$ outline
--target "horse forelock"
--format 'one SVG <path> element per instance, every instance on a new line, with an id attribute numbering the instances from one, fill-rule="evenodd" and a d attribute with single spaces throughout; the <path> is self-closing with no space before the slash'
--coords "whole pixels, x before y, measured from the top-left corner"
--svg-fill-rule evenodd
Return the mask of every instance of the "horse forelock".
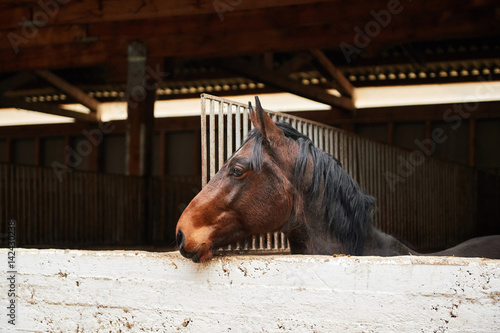
<path id="1" fill-rule="evenodd" d="M 372 222 L 372 216 L 376 208 L 376 203 L 374 198 L 362 192 L 358 185 L 342 168 L 339 161 L 319 148 L 315 147 L 310 139 L 286 123 L 276 122 L 278 128 L 282 130 L 287 138 L 294 140 L 299 146 L 299 152 L 295 164 L 295 169 L 293 181 L 294 185 L 304 197 L 302 201 L 306 204 L 316 203 L 322 197 L 320 205 L 324 217 L 323 222 L 350 254 L 357 255 L 362 254 L 367 229 Z M 244 145 L 253 139 L 251 166 L 256 172 L 262 168 L 264 150 L 262 146 L 268 144 L 257 129 L 253 129 L 245 140 Z M 311 156 L 313 165 L 312 179 L 307 179 L 307 171 Z M 300 191 L 307 181 L 308 190 Z"/>

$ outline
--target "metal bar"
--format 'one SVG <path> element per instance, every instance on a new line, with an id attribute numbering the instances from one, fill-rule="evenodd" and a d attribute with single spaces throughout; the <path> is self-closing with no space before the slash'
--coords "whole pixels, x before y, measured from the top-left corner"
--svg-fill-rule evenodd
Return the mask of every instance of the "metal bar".
<path id="1" fill-rule="evenodd" d="M 209 168 L 210 179 L 215 175 L 216 171 L 215 167 L 216 163 L 216 160 L 215 155 L 216 157 L 215 141 L 216 137 L 215 136 L 215 125 L 214 104 L 214 100 L 211 100 L 210 103 L 210 132 L 209 130 L 210 135 L 209 139 L 210 145 L 210 150 L 209 148 L 210 156 L 210 170 Z"/>
<path id="2" fill-rule="evenodd" d="M 233 145 L 232 147 L 233 141 L 233 121 L 232 112 L 233 104 L 229 103 L 227 107 L 227 120 L 226 118 L 227 124 L 227 141 L 226 156 L 226 160 L 229 159 L 232 154 L 233 150 Z"/>
<path id="3" fill-rule="evenodd" d="M 441 235 L 448 231 L 451 240 L 459 239 L 464 234 L 469 234 L 470 227 L 459 227 L 458 222 L 463 220 L 463 216 L 467 216 L 473 226 L 476 218 L 469 210 L 474 208 L 472 204 L 457 196 L 458 190 L 456 183 L 473 190 L 474 181 L 467 182 L 468 171 L 460 171 L 463 167 L 449 166 L 431 159 L 420 166 L 409 176 L 394 184 L 392 191 L 388 185 L 387 171 L 397 175 L 401 166 L 401 158 L 406 160 L 410 159 L 410 152 L 373 142 L 342 130 L 288 115 L 270 112 L 272 119 L 289 123 L 300 132 L 310 137 L 318 148 L 323 149 L 340 160 L 344 169 L 356 179 L 367 193 L 377 197 L 379 208 L 376 217 L 377 225 L 393 234 L 405 238 L 421 248 L 429 247 L 432 243 L 447 242 Z M 217 168 L 211 158 L 215 156 L 213 140 L 225 143 L 226 151 L 224 156 L 229 157 L 234 149 L 240 146 L 242 141 L 252 126 L 248 120 L 248 109 L 245 104 L 229 101 L 207 94 L 205 106 L 211 105 L 210 123 L 207 141 L 211 142 L 208 151 L 210 170 L 211 178 L 215 173 Z M 288 248 L 288 243 L 284 234 L 269 234 L 256 236 L 239 245 L 239 249 L 258 250 L 275 250 Z M 226 136 L 221 124 L 221 107 L 225 102 L 227 106 Z M 219 117 L 219 133 L 215 133 L 215 116 Z M 219 103 L 219 114 L 214 116 L 214 103 Z M 455 215 L 443 215 L 443 211 L 451 212 Z M 443 220 L 449 220 L 448 226 L 443 224 Z M 218 168 L 222 165 L 220 154 Z M 234 125 L 232 119 L 233 107 L 234 108 Z M 458 182 L 456 178 L 462 178 L 463 182 Z M 441 198 L 436 197 L 436 193 L 440 193 Z M 233 147 L 233 131 L 235 147 Z M 229 142 L 225 142 L 226 137 Z"/>
<path id="4" fill-rule="evenodd" d="M 202 188 L 206 185 L 208 181 L 208 172 L 207 167 L 208 169 L 207 158 L 207 133 L 206 110 L 206 106 L 207 102 L 206 95 L 202 93 L 201 98 L 201 150 L 202 182 Z M 214 103 L 211 99 L 209 103 Z M 162 175 L 165 170 L 162 170 Z"/>
<path id="5" fill-rule="evenodd" d="M 224 114 L 223 110 L 224 104 L 222 101 L 219 101 L 218 123 L 218 135 L 217 139 L 218 145 L 218 169 L 219 171 L 222 167 L 224 163 L 224 149 L 225 145 L 224 144 L 225 138 L 224 131 L 225 133 L 224 122 Z"/>

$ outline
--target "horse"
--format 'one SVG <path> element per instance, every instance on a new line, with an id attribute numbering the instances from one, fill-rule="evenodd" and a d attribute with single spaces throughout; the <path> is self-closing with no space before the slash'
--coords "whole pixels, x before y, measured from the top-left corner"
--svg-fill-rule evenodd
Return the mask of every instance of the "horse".
<path id="1" fill-rule="evenodd" d="M 364 255 L 380 256 L 421 255 L 393 237 L 376 228 L 373 224 L 373 215 L 376 209 L 376 199 L 363 192 L 357 182 L 345 172 L 338 160 L 313 145 L 312 141 L 286 123 L 274 122 L 264 111 L 257 96 L 255 111 L 249 102 L 251 121 L 254 127 L 245 140 L 210 181 L 187 206 L 179 218 L 176 228 L 176 242 L 181 254 L 195 262 L 206 262 L 214 256 L 214 249 L 243 239 L 251 235 L 277 231 L 282 231 L 289 240 L 291 254 L 331 255 L 335 254 L 359 256 Z M 500 258 L 500 235 L 474 238 L 447 250 L 426 255 Z"/>

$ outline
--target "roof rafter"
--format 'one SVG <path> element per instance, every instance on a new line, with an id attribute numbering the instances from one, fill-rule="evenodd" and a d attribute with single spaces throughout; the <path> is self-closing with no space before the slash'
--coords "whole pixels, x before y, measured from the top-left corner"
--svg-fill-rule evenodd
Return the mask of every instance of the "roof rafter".
<path id="1" fill-rule="evenodd" d="M 352 99 L 347 97 L 339 97 L 329 94 L 327 91 L 315 86 L 304 85 L 285 76 L 270 71 L 264 67 L 258 66 L 240 58 L 223 60 L 217 63 L 219 66 L 244 75 L 248 77 L 262 82 L 306 98 L 327 104 L 333 107 L 349 111 L 354 113 L 355 107 Z"/>
<path id="2" fill-rule="evenodd" d="M 348 96 L 352 97 L 354 94 L 354 87 L 346 77 L 342 73 L 326 56 L 320 49 L 312 49 L 310 51 L 321 66 L 323 70 L 337 82 L 340 86 L 341 93 Z"/>
<path id="3" fill-rule="evenodd" d="M 23 71 L 1 82 L 0 83 L 0 95 L 2 95 L 5 91 L 9 90 L 14 89 L 30 81 L 34 78 L 34 76 L 31 72 Z"/>
<path id="4" fill-rule="evenodd" d="M 91 113 L 84 113 L 62 108 L 57 105 L 45 103 L 31 102 L 26 102 L 22 100 L 7 98 L 2 98 L 0 101 L 0 106 L 7 108 L 15 108 L 45 113 L 60 116 L 73 118 L 80 121 L 87 122 L 91 122 L 95 123 L 100 121 L 95 114 Z"/>
<path id="5" fill-rule="evenodd" d="M 100 119 L 99 109 L 100 105 L 99 101 L 89 96 L 84 92 L 80 89 L 64 80 L 58 76 L 47 70 L 35 70 L 36 75 L 43 79 L 49 83 L 75 99 L 80 103 L 89 109 L 91 114 L 93 114 L 98 119 Z"/>

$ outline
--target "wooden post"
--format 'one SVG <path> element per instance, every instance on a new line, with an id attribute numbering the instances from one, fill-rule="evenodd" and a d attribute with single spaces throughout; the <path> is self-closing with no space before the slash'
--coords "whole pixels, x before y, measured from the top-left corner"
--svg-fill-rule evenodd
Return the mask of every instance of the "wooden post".
<path id="1" fill-rule="evenodd" d="M 431 142 L 432 123 L 429 119 L 428 121 L 425 122 L 425 136 L 426 142 Z M 426 143 L 425 146 L 426 152 L 425 152 L 427 156 L 430 156 L 431 154 L 431 148 L 430 143 Z"/>
<path id="2" fill-rule="evenodd" d="M 13 141 L 11 138 L 7 138 L 6 143 L 6 162 L 9 163 L 14 163 L 14 146 Z"/>
<path id="3" fill-rule="evenodd" d="M 66 167 L 70 167 L 71 161 L 70 162 L 71 157 L 69 153 L 68 147 L 71 147 L 71 139 L 69 135 L 65 135 L 64 137 L 65 141 L 64 147 L 66 147 L 64 153 L 64 164 Z"/>
<path id="4" fill-rule="evenodd" d="M 165 129 L 160 131 L 159 142 L 159 173 L 161 178 L 165 178 L 164 177 L 166 173 L 166 158 L 167 160 L 166 153 L 166 133 Z"/>
<path id="5" fill-rule="evenodd" d="M 152 166 L 152 150 L 154 122 L 154 106 L 156 95 L 157 84 L 156 79 L 147 73 L 147 59 L 146 44 L 139 42 L 132 42 L 128 48 L 127 98 L 127 111 L 128 117 L 127 121 L 126 174 L 134 176 L 143 176 L 142 217 L 140 230 L 142 243 L 145 245 L 150 245 L 152 238 L 152 228 L 150 216 L 150 201 Z"/>
<path id="6" fill-rule="evenodd" d="M 394 122 L 388 122 L 387 125 L 387 144 L 392 145 L 393 145 L 394 133 Z"/>
<path id="7" fill-rule="evenodd" d="M 97 145 L 93 145 L 92 150 L 88 157 L 88 160 L 87 171 L 98 172 L 100 171 L 100 165 L 99 150 L 100 144 L 95 144 Z M 104 141 L 104 136 L 103 139 Z"/>
<path id="8" fill-rule="evenodd" d="M 476 128 L 476 120 L 472 118 L 469 121 L 469 165 L 473 167 L 475 166 L 475 148 Z"/>
<path id="9" fill-rule="evenodd" d="M 154 120 L 154 104 L 156 97 L 156 84 L 150 76 L 146 74 L 146 45 L 137 41 L 129 45 L 128 64 L 127 93 L 127 111 L 128 115 L 127 124 L 127 159 L 127 175 L 146 176 L 151 176 L 151 160 L 152 136 Z"/>
<path id="10" fill-rule="evenodd" d="M 41 144 L 41 140 L 39 136 L 38 135 L 35 139 L 34 163 L 36 166 L 40 166 L 42 162 L 42 153 Z"/>

